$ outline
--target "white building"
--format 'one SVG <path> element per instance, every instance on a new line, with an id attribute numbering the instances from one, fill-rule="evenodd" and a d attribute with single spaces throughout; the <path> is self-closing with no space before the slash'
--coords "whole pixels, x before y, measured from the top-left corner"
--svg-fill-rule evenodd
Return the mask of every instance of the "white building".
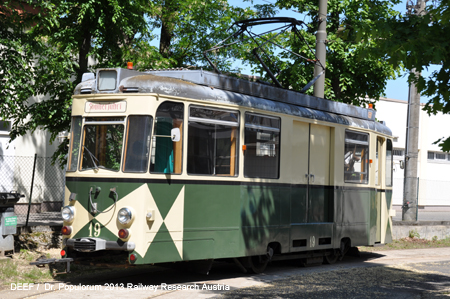
<path id="1" fill-rule="evenodd" d="M 429 116 L 423 109 L 420 113 L 418 167 L 419 186 L 418 205 L 423 208 L 450 207 L 450 153 L 445 153 L 441 151 L 438 145 L 433 143 L 442 137 L 446 138 L 450 136 L 450 115 L 445 115 L 441 113 Z M 401 206 L 403 201 L 403 186 L 404 170 L 400 168 L 400 160 L 404 160 L 406 136 L 407 106 L 407 102 L 398 100 L 388 99 L 381 99 L 376 105 L 377 112 L 376 117 L 379 121 L 385 121 L 387 126 L 391 129 L 394 137 L 394 183 L 393 204 L 397 206 Z"/>
<path id="2" fill-rule="evenodd" d="M 17 215 L 26 214 L 31 192 L 32 192 L 32 213 L 59 210 L 62 202 L 64 189 L 64 171 L 60 169 L 58 165 L 51 165 L 51 157 L 57 148 L 58 144 L 57 140 L 50 145 L 50 134 L 42 130 L 37 130 L 34 132 L 21 136 L 10 142 L 9 134 L 11 126 L 11 121 L 0 121 L 0 192 L 10 192 L 14 191 L 24 195 L 16 206 L 15 210 Z M 33 189 L 31 189 L 33 174 L 34 169 L 34 176 Z M 34 157 L 36 153 L 36 165 L 34 168 Z"/>

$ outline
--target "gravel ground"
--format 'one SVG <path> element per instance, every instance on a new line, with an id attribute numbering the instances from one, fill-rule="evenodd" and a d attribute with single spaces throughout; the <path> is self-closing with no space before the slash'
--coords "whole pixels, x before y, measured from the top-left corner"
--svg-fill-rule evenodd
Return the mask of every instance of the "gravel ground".
<path id="1" fill-rule="evenodd" d="M 450 298 L 450 262 L 427 263 L 387 266 L 381 266 L 340 270 L 297 276 L 275 281 L 268 286 L 247 288 L 228 292 L 217 298 L 334 298 L 439 298 Z"/>

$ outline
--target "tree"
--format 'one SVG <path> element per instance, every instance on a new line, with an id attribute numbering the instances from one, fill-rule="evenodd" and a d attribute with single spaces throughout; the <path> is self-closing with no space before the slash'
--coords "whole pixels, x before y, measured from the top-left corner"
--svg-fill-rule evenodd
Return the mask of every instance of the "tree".
<path id="1" fill-rule="evenodd" d="M 414 68 L 419 72 L 427 68 L 433 64 L 441 65 L 440 69 L 434 72 L 427 78 L 421 76 L 416 78 L 411 72 L 409 76 L 409 81 L 417 84 L 418 92 L 430 98 L 424 109 L 430 114 L 435 114 L 439 112 L 446 114 L 450 113 L 450 41 L 448 37 L 448 32 L 450 32 L 450 0 L 442 0 L 436 5 L 431 5 L 426 8 L 427 13 L 423 16 L 409 15 L 402 16 L 398 15 L 379 25 L 380 31 L 379 30 L 381 44 L 378 53 L 387 53 L 389 56 L 389 62 L 395 65 L 403 64 L 405 68 L 410 70 Z M 444 137 L 437 141 L 443 151 L 450 151 L 450 138 Z"/>
<path id="2" fill-rule="evenodd" d="M 126 61 L 137 61 L 137 69 L 188 66 L 202 63 L 202 52 L 221 37 L 227 27 L 235 20 L 258 15 L 257 11 L 247 10 L 228 6 L 224 0 L 208 0 L 204 1 L 190 0 L 179 2 L 170 0 L 154 1 L 99 0 L 97 1 L 27 0 L 22 2 L 12 1 L 2 1 L 0 8 L 0 57 L 0 77 L 1 87 L 0 118 L 14 120 L 10 134 L 11 140 L 40 128 L 51 132 L 51 141 L 55 140 L 59 132 L 69 129 L 71 97 L 75 86 L 81 81 L 82 74 L 90 70 L 88 62 L 90 58 L 96 62 L 95 67 L 118 67 L 125 66 Z M 152 32 L 155 27 L 162 27 L 160 49 L 149 44 L 156 37 Z M 67 149 L 63 143 L 53 157 L 54 162 L 58 157 L 62 166 Z M 223 68 L 229 68 L 230 64 L 223 64 Z M 31 97 L 37 101 L 30 101 Z"/>
<path id="3" fill-rule="evenodd" d="M 69 128 L 71 97 L 75 86 L 81 79 L 82 74 L 88 70 L 88 56 L 94 57 L 100 66 L 115 65 L 123 65 L 122 54 L 133 41 L 138 31 L 142 39 L 148 36 L 148 26 L 145 19 L 148 3 L 144 1 L 61 1 L 57 0 L 47 1 L 30 1 L 24 2 L 2 1 L 1 11 L 0 54 L 2 58 L 0 79 L 2 83 L 0 109 L 1 119 L 13 119 L 12 129 L 10 135 L 11 139 L 34 131 L 39 127 L 51 133 L 51 142 L 55 139 L 58 133 Z M 59 156 L 64 156 L 66 149 L 63 144 L 54 156 L 54 160 Z"/>
<path id="4" fill-rule="evenodd" d="M 400 69 L 399 65 L 393 66 L 386 55 L 380 56 L 372 54 L 369 50 L 378 47 L 377 27 L 379 20 L 386 20 L 398 14 L 391 8 L 398 0 L 389 1 L 371 0 L 329 0 L 328 5 L 327 28 L 327 45 L 325 81 L 325 98 L 357 105 L 363 105 L 383 95 L 388 79 L 394 78 Z M 295 89 L 302 89 L 313 77 L 313 67 L 311 63 L 291 55 L 284 55 L 286 61 L 280 64 L 282 71 L 280 79 Z M 304 32 L 306 39 L 310 45 L 315 45 L 315 33 L 318 27 L 318 2 L 313 0 L 278 0 L 276 4 L 281 8 L 289 9 L 293 7 L 298 11 L 305 14 L 311 20 Z M 288 42 L 289 46 L 296 52 L 305 53 L 307 49 L 304 43 Z"/>
<path id="5" fill-rule="evenodd" d="M 229 5 L 227 1 L 223 0 L 189 0 L 185 1 L 167 0 L 156 2 L 154 11 L 151 22 L 152 26 L 161 29 L 159 48 L 159 53 L 161 56 L 157 63 L 157 67 L 187 67 L 185 66 L 209 67 L 203 56 L 203 52 L 213 46 L 228 35 L 227 30 L 233 22 L 244 19 L 273 16 L 275 11 L 272 5 L 254 5 L 255 9 L 237 7 Z M 233 58 L 241 56 L 240 52 L 242 49 L 233 49 L 220 53 L 222 58 Z M 225 70 L 230 70 L 232 64 L 223 60 L 217 59 L 220 69 Z M 145 63 L 140 63 L 143 65 L 149 65 Z"/>

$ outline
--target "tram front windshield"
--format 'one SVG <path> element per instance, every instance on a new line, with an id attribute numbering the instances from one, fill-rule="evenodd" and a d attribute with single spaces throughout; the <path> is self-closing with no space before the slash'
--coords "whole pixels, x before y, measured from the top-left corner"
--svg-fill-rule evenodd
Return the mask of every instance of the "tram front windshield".
<path id="1" fill-rule="evenodd" d="M 72 122 L 70 146 L 67 167 L 67 171 L 72 172 L 78 169 L 82 171 L 87 170 L 95 170 L 102 169 L 112 171 L 117 171 L 143 173 L 148 170 L 148 164 L 150 156 L 150 146 L 153 118 L 148 115 L 130 115 L 126 122 L 124 117 L 99 117 L 83 118 L 79 116 L 72 117 Z M 167 137 L 171 137 L 170 133 Z"/>
<path id="2" fill-rule="evenodd" d="M 121 162 L 122 151 L 124 132 L 124 118 L 86 118 L 81 143 L 81 155 L 80 170 L 96 169 L 100 168 L 115 171 L 119 171 Z"/>

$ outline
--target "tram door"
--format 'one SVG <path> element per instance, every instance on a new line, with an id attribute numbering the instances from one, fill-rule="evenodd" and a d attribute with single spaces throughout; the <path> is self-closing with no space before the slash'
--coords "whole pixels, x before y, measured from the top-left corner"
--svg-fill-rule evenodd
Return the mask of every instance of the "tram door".
<path id="1" fill-rule="evenodd" d="M 383 181 L 383 160 L 384 162 L 383 153 L 383 147 L 384 139 L 379 137 L 378 136 L 376 145 L 375 178 L 376 191 L 375 202 L 371 206 L 371 214 L 370 219 L 371 221 L 370 225 L 371 229 L 370 233 L 371 240 L 377 243 L 381 242 L 381 212 L 382 206 L 381 206 L 384 188 L 382 183 Z"/>
<path id="2" fill-rule="evenodd" d="M 333 190 L 329 189 L 330 147 L 330 128 L 325 126 L 294 121 L 292 138 L 293 144 L 293 150 L 292 165 L 294 169 L 297 191 L 292 193 L 291 200 L 291 246 L 296 247 L 304 246 L 313 247 L 309 244 L 310 236 L 313 235 L 318 236 L 323 233 L 329 236 L 330 232 L 326 232 L 333 221 L 333 203 L 332 198 Z M 327 223 L 326 227 L 320 228 L 316 223 Z M 297 248 L 292 248 L 295 252 Z"/>
<path id="3" fill-rule="evenodd" d="M 308 187 L 308 222 L 332 222 L 333 211 L 330 200 L 332 190 L 329 189 L 329 172 L 330 150 L 330 128 L 323 126 L 310 124 L 309 157 L 309 169 L 308 173 L 309 178 Z"/>

